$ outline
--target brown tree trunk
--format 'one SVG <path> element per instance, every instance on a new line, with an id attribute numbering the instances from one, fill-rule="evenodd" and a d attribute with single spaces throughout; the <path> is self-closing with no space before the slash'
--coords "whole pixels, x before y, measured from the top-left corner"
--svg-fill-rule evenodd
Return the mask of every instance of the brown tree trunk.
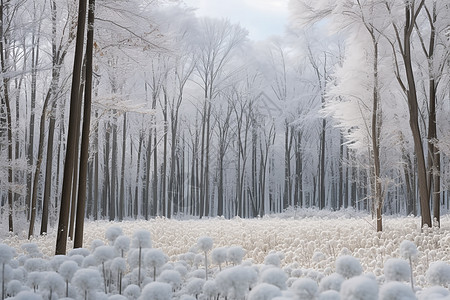
<path id="1" fill-rule="evenodd" d="M 69 127 L 68 130 L 66 155 L 64 167 L 64 173 L 60 212 L 57 235 L 55 254 L 58 255 L 65 255 L 66 253 L 69 210 L 70 208 L 70 199 L 72 188 L 72 179 L 76 153 L 75 150 L 75 142 L 78 134 L 80 133 L 76 131 L 77 125 L 80 121 L 80 120 L 76 118 L 76 113 L 80 104 L 79 101 L 81 74 L 83 54 L 83 49 L 85 26 L 87 0 L 79 0 L 78 18 L 77 33 L 74 64 L 72 79 L 72 84 L 70 102 Z"/>
<path id="2" fill-rule="evenodd" d="M 76 224 L 74 244 L 74 248 L 79 248 L 83 247 L 83 234 L 85 213 L 87 184 L 88 163 L 89 153 L 89 141 L 90 127 L 91 111 L 92 95 L 93 61 L 94 14 L 95 4 L 95 0 L 89 0 L 88 19 L 87 41 L 86 48 L 86 73 L 85 94 L 83 116 L 82 134 L 80 160 L 79 173 L 78 198 L 77 205 Z"/>

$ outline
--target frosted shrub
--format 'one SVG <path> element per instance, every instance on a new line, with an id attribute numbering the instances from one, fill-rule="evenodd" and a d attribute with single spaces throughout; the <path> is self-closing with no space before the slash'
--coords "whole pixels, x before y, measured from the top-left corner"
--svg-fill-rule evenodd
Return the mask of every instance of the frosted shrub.
<path id="1" fill-rule="evenodd" d="M 383 285 L 380 290 L 379 300 L 414 300 L 416 299 L 415 295 L 410 286 L 406 285 L 403 283 L 395 281 L 391 282 L 389 282 Z"/>
<path id="2" fill-rule="evenodd" d="M 117 257 L 112 260 L 111 265 L 110 267 L 112 272 L 117 275 L 116 280 L 117 278 L 117 282 L 119 294 L 123 293 L 122 292 L 122 276 L 125 271 L 126 271 L 127 267 L 125 259 L 121 257 Z"/>
<path id="3" fill-rule="evenodd" d="M 344 277 L 346 278 L 350 278 L 362 274 L 362 268 L 360 263 L 359 260 L 349 255 L 343 255 L 339 257 L 338 257 L 335 264 L 336 264 L 336 273 L 340 274 Z"/>
<path id="4" fill-rule="evenodd" d="M 11 280 L 8 284 L 6 288 L 6 295 L 13 297 L 22 291 L 23 287 L 21 282 L 17 280 Z"/>
<path id="5" fill-rule="evenodd" d="M 450 282 L 450 265 L 445 262 L 441 261 L 437 261 L 432 263 L 431 263 L 426 273 L 426 278 L 428 282 L 432 285 L 438 285 L 445 286 L 449 284 Z"/>
<path id="6" fill-rule="evenodd" d="M 251 292 L 249 293 L 248 300 L 270 300 L 278 296 L 281 296 L 281 292 L 279 288 L 276 286 L 266 283 L 261 283 L 253 288 Z"/>
<path id="7" fill-rule="evenodd" d="M 60 265 L 68 259 L 66 255 L 55 255 L 50 259 L 48 263 L 50 268 L 54 271 L 58 271 Z"/>
<path id="8" fill-rule="evenodd" d="M 84 299 L 86 300 L 87 298 L 88 292 L 95 290 L 97 287 L 101 285 L 102 281 L 101 277 L 98 271 L 97 270 L 89 269 L 80 269 L 75 272 L 75 273 L 71 281 L 73 285 L 79 289 L 82 293 Z"/>
<path id="9" fill-rule="evenodd" d="M 163 270 L 157 279 L 158 282 L 162 282 L 167 283 L 171 285 L 173 291 L 174 291 L 178 290 L 181 286 L 182 282 L 182 279 L 180 273 L 174 270 Z"/>
<path id="10" fill-rule="evenodd" d="M 78 270 L 78 264 L 73 261 L 68 260 L 68 261 L 63 262 L 60 266 L 58 270 L 58 272 L 62 277 L 65 281 L 66 285 L 66 292 L 65 294 L 67 298 L 68 296 L 68 291 L 69 283 L 77 270 Z"/>
<path id="11" fill-rule="evenodd" d="M 242 260 L 245 255 L 245 251 L 242 247 L 238 246 L 232 246 L 227 249 L 227 261 L 231 263 L 235 266 L 241 264 Z"/>
<path id="12" fill-rule="evenodd" d="M 22 245 L 21 248 L 27 253 L 28 257 L 33 258 L 42 258 L 43 255 L 42 254 L 39 249 L 37 244 L 33 243 L 26 243 Z"/>
<path id="13" fill-rule="evenodd" d="M 114 245 L 115 240 L 120 236 L 123 234 L 122 230 L 120 227 L 116 226 L 112 226 L 107 229 L 105 233 L 105 238 L 109 241 L 110 245 Z"/>
<path id="14" fill-rule="evenodd" d="M 265 257 L 264 262 L 265 265 L 271 265 L 276 267 L 280 267 L 281 263 L 281 261 L 280 256 L 276 253 L 273 253 L 269 254 Z"/>
<path id="15" fill-rule="evenodd" d="M 83 260 L 81 266 L 83 268 L 95 267 L 98 266 L 99 262 L 93 254 L 86 256 Z"/>
<path id="16" fill-rule="evenodd" d="M 298 297 L 300 299 L 308 300 L 311 299 L 315 299 L 316 296 L 318 291 L 318 287 L 317 283 L 313 280 L 309 278 L 300 278 L 293 282 L 291 289 Z"/>
<path id="17" fill-rule="evenodd" d="M 94 239 L 91 243 L 91 252 L 94 252 L 96 248 L 100 246 L 104 246 L 104 242 L 103 241 L 98 239 Z M 88 255 L 84 255 L 82 256 L 86 256 Z"/>
<path id="18" fill-rule="evenodd" d="M 80 255 L 84 257 L 85 257 L 91 254 L 89 250 L 85 248 L 77 248 L 73 249 L 68 252 L 68 256 Z M 103 245 L 103 242 L 100 240 L 94 240 L 92 243 L 93 248 Z"/>
<path id="19" fill-rule="evenodd" d="M 132 247 L 137 248 L 138 248 L 138 285 L 140 286 L 141 278 L 141 274 L 142 254 L 142 248 L 150 248 L 152 244 L 151 243 L 151 237 L 150 232 L 149 232 L 145 230 L 139 230 L 134 233 L 132 241 Z"/>
<path id="20" fill-rule="evenodd" d="M 369 278 L 365 276 L 357 276 L 349 279 L 343 282 L 341 288 L 340 293 L 341 299 L 350 300 L 378 300 L 378 285 L 376 281 Z"/>
<path id="21" fill-rule="evenodd" d="M 329 290 L 334 290 L 338 292 L 339 292 L 342 284 L 345 280 L 345 278 L 341 275 L 337 273 L 333 273 L 323 278 L 322 279 L 319 284 L 319 291 L 322 292 Z"/>
<path id="22" fill-rule="evenodd" d="M 110 246 L 106 246 L 104 245 L 96 248 L 93 254 L 97 261 L 102 264 L 102 269 L 104 284 L 104 289 L 105 295 L 107 292 L 107 279 L 106 275 L 105 262 L 111 259 L 115 256 L 114 248 Z"/>
<path id="23" fill-rule="evenodd" d="M 334 290 L 330 290 L 323 292 L 319 294 L 318 300 L 341 300 L 339 292 L 338 292 Z"/>
<path id="24" fill-rule="evenodd" d="M 213 239 L 209 237 L 205 236 L 206 237 L 200 237 L 197 242 L 197 245 L 200 251 L 201 250 L 204 254 L 204 258 L 205 272 L 205 277 L 207 281 L 208 279 L 208 268 L 207 253 L 212 249 L 213 243 Z"/>
<path id="25" fill-rule="evenodd" d="M 130 238 L 126 237 L 128 236 L 118 236 L 114 243 L 114 246 L 116 250 L 120 253 L 121 257 L 124 257 L 124 255 L 130 248 Z"/>
<path id="26" fill-rule="evenodd" d="M 40 272 L 32 272 L 28 274 L 27 283 L 28 286 L 33 289 L 33 290 L 35 293 L 38 288 L 43 279 L 43 278 Z"/>
<path id="27" fill-rule="evenodd" d="M 48 266 L 48 265 L 47 261 L 41 258 L 30 258 L 25 261 L 24 268 L 29 272 L 39 272 L 46 271 Z"/>
<path id="28" fill-rule="evenodd" d="M 401 257 L 409 261 L 410 267 L 410 281 L 412 289 L 414 290 L 414 285 L 413 264 L 413 260 L 417 258 L 418 254 L 418 250 L 415 244 L 409 240 L 405 240 L 401 242 L 400 247 L 400 253 Z"/>
<path id="29" fill-rule="evenodd" d="M 157 249 L 149 249 L 145 254 L 144 260 L 147 267 L 152 268 L 153 272 L 153 279 L 155 282 L 156 278 L 156 269 L 162 267 L 166 262 L 166 257 L 164 253 L 161 250 Z"/>
<path id="30" fill-rule="evenodd" d="M 416 245 L 412 242 L 408 240 L 405 240 L 401 242 L 400 247 L 400 254 L 402 258 L 407 259 L 414 259 L 416 258 L 418 254 L 418 250 Z"/>
<path id="31" fill-rule="evenodd" d="M 4 299 L 5 293 L 5 283 L 6 285 L 5 278 L 5 265 L 10 262 L 14 254 L 13 249 L 8 246 L 9 245 L 4 244 L 0 244 L 0 262 L 1 268 L 2 294 L 2 299 Z"/>
<path id="32" fill-rule="evenodd" d="M 215 280 L 220 293 L 225 297 L 236 298 L 243 298 L 248 290 L 256 283 L 257 279 L 257 273 L 254 269 L 250 267 L 241 266 L 237 266 L 224 270 L 217 275 Z"/>
<path id="33" fill-rule="evenodd" d="M 260 277 L 260 281 L 263 283 L 267 283 L 278 287 L 278 288 L 283 290 L 286 289 L 286 282 L 288 278 L 285 272 L 278 268 L 272 267 L 263 271 Z"/>
<path id="34" fill-rule="evenodd" d="M 152 299 L 153 300 L 171 300 L 172 296 L 172 289 L 170 285 L 166 283 L 158 282 L 153 282 L 148 284 L 144 287 L 140 296 L 139 299 L 144 300 Z"/>
<path id="35" fill-rule="evenodd" d="M 185 287 L 186 292 L 190 295 L 192 295 L 196 297 L 197 298 L 203 291 L 203 287 L 205 283 L 205 281 L 204 279 L 196 278 L 191 278 L 187 283 Z"/>
<path id="36" fill-rule="evenodd" d="M 216 299 L 219 295 L 219 291 L 215 281 L 211 280 L 209 280 L 205 282 L 203 286 L 203 294 L 209 299 Z"/>
<path id="37" fill-rule="evenodd" d="M 20 291 L 14 298 L 14 300 L 43 300 L 42 296 L 34 293 L 30 291 Z"/>
<path id="38" fill-rule="evenodd" d="M 446 289 L 440 286 L 435 286 L 426 289 L 420 292 L 419 291 L 418 298 L 420 300 L 438 300 L 443 299 L 441 300 L 446 300 L 449 298 L 450 294 L 449 290 Z"/>
<path id="39" fill-rule="evenodd" d="M 406 260 L 397 258 L 389 258 L 384 264 L 384 273 L 386 281 L 407 281 L 410 279 L 410 275 L 411 271 L 409 263 Z"/>
<path id="40" fill-rule="evenodd" d="M 64 281 L 63 277 L 59 274 L 53 271 L 49 272 L 47 272 L 44 277 L 44 279 L 42 283 L 42 287 L 47 290 L 48 290 L 49 294 L 49 299 L 53 299 L 52 298 L 53 293 L 60 295 L 64 294 Z"/>
<path id="41" fill-rule="evenodd" d="M 125 296 L 130 300 L 135 300 L 139 298 L 141 294 L 141 291 L 139 286 L 138 285 L 130 284 L 124 290 L 124 296 Z"/>
<path id="42" fill-rule="evenodd" d="M 227 258 L 227 248 L 225 247 L 220 247 L 214 249 L 211 254 L 212 260 L 213 263 L 218 265 L 219 267 L 219 271 L 221 271 L 221 265 L 226 262 Z"/>

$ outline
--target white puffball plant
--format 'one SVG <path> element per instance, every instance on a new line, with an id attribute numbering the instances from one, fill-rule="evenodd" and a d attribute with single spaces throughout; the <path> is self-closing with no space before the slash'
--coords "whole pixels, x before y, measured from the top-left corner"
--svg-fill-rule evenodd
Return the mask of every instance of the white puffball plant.
<path id="1" fill-rule="evenodd" d="M 449 297 L 450 273 L 450 231 L 450 218 L 444 214 L 440 222 L 441 228 L 420 229 L 420 219 L 413 217 L 386 218 L 383 232 L 375 232 L 365 221 L 349 216 L 360 212 L 351 211 L 348 215 L 338 212 L 317 212 L 305 210 L 276 216 L 266 216 L 258 220 L 210 218 L 202 220 L 185 219 L 181 220 L 158 218 L 150 220 L 125 220 L 119 223 L 103 221 L 87 221 L 85 231 L 85 248 L 69 249 L 66 255 L 53 256 L 54 238 L 52 230 L 46 235 L 24 240 L 16 236 L 0 235 L 0 262 L 3 299 L 91 299 L 95 300 L 152 299 L 212 299 L 259 299 L 287 300 L 310 299 L 320 300 L 355 299 L 406 299 L 433 299 Z"/>

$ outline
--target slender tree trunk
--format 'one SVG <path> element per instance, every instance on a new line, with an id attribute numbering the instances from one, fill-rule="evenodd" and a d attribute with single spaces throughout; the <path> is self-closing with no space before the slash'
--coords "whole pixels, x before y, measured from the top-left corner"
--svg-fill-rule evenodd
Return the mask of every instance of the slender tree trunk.
<path id="1" fill-rule="evenodd" d="M 74 248 L 81 248 L 83 245 L 83 233 L 84 225 L 87 183 L 88 162 L 89 154 L 89 138 L 90 130 L 91 108 L 92 99 L 93 57 L 94 25 L 94 18 L 95 0 L 89 0 L 88 19 L 87 41 L 86 48 L 86 73 L 85 94 L 83 116 L 82 134 L 80 160 L 79 173 L 78 198 L 77 205 L 76 226 L 74 244 Z"/>
<path id="2" fill-rule="evenodd" d="M 125 178 L 125 168 L 126 146 L 127 124 L 127 112 L 123 112 L 123 119 L 122 140 L 122 155 L 121 166 L 120 187 L 119 201 L 118 220 L 122 222 L 124 215 L 125 199 L 125 182 L 124 184 Z M 136 211 L 133 218 L 137 218 L 137 212 Z M 131 214 L 131 210 L 129 213 Z"/>
<path id="3" fill-rule="evenodd" d="M 79 0 L 78 20 L 76 44 L 75 55 L 72 79 L 72 84 L 70 105 L 69 126 L 68 130 L 66 156 L 64 167 L 64 174 L 63 185 L 57 235 L 55 255 L 62 255 L 66 254 L 68 221 L 70 205 L 70 198 L 72 187 L 72 180 L 74 165 L 74 159 L 76 154 L 75 149 L 76 136 L 80 134 L 76 132 L 77 124 L 79 121 L 76 117 L 76 113 L 78 109 L 80 99 L 79 95 L 80 91 L 81 72 L 83 53 L 83 46 L 85 26 L 86 8 L 87 4 L 87 0 Z"/>

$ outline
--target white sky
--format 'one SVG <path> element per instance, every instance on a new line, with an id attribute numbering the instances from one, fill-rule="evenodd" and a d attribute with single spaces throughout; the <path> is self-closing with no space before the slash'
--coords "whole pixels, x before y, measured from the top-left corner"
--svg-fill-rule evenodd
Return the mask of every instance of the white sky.
<path id="1" fill-rule="evenodd" d="M 218 18 L 227 18 L 233 23 L 238 23 L 249 31 L 249 38 L 255 40 L 260 40 L 265 39 L 272 35 L 278 34 L 282 34 L 287 21 L 288 13 L 288 0 L 184 0 L 188 5 L 199 9 L 196 12 L 197 16 L 206 16 Z"/>

